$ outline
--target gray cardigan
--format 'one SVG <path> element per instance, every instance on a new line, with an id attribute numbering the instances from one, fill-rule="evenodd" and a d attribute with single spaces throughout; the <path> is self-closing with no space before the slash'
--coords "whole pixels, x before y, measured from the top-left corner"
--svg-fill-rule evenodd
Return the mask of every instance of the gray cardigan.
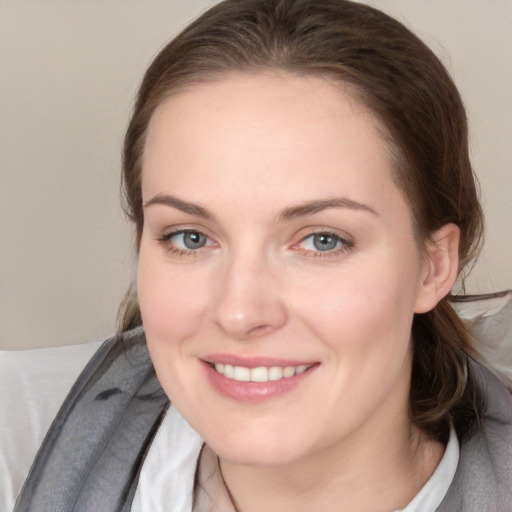
<path id="1" fill-rule="evenodd" d="M 16 503 L 14 512 L 130 511 L 143 461 L 155 434 L 169 406 L 169 402 L 157 379 L 147 350 L 143 331 L 139 328 L 120 339 L 116 337 L 107 340 L 90 361 L 73 387 L 52 425 L 38 453 Z M 462 443 L 459 463 L 454 480 L 437 512 L 512 512 L 512 398 L 510 393 L 492 373 L 478 363 L 474 363 L 472 369 L 485 400 L 486 412 L 478 431 Z"/>
<path id="2" fill-rule="evenodd" d="M 461 444 L 460 459 L 454 479 L 446 496 L 436 512 L 512 512 L 512 395 L 492 373 L 480 364 L 474 363 L 471 368 L 483 396 L 486 410 L 479 430 L 472 436 Z"/>

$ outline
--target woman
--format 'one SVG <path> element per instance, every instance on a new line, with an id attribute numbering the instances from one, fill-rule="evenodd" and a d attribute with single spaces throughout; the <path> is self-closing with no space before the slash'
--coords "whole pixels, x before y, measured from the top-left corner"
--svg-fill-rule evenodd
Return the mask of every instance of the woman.
<path id="1" fill-rule="evenodd" d="M 238 510 L 505 511 L 512 502 L 511 437 L 512 405 L 509 393 L 488 371 L 471 360 L 471 339 L 447 299 L 454 282 L 478 250 L 483 221 L 468 156 L 466 119 L 459 95 L 445 69 L 428 48 L 399 23 L 370 7 L 342 0 L 227 0 L 209 10 L 159 53 L 144 77 L 125 140 L 123 179 L 127 213 L 135 225 L 138 254 L 137 296 L 127 295 L 121 340 L 106 341 L 78 380 L 49 432 L 14 510 Z"/>

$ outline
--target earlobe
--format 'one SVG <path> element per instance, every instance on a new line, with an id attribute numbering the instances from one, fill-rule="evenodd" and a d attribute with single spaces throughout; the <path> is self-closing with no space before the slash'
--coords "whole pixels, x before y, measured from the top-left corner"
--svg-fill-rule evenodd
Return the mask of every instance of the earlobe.
<path id="1" fill-rule="evenodd" d="M 434 233 L 431 239 L 427 244 L 426 248 L 424 272 L 417 296 L 415 307 L 415 313 L 424 313 L 429 311 L 435 307 L 439 301 L 449 293 L 457 279 L 459 263 L 459 251 L 460 229 L 454 224 L 447 224 Z"/>

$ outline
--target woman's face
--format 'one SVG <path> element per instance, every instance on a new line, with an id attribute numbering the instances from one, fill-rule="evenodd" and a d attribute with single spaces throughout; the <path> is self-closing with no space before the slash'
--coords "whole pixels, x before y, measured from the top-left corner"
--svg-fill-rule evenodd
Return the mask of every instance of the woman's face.
<path id="1" fill-rule="evenodd" d="M 231 75 L 220 81 L 192 86 L 159 105 L 150 123 L 143 161 L 144 226 L 138 264 L 138 293 L 149 348 L 160 381 L 175 406 L 221 458 L 243 464 L 286 464 L 314 454 L 360 445 L 371 436 L 384 436 L 407 424 L 411 352 L 410 332 L 413 314 L 420 306 L 427 269 L 413 237 L 411 213 L 393 180 L 390 154 L 373 115 L 337 87 L 320 79 L 282 74 Z"/>

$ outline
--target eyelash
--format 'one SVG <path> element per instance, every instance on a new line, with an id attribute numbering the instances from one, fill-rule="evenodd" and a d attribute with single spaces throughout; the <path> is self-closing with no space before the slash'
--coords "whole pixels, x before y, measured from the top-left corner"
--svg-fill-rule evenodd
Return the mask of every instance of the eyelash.
<path id="1" fill-rule="evenodd" d="M 336 233 L 329 231 L 321 230 L 319 231 L 314 231 L 309 233 L 305 236 L 296 244 L 292 247 L 305 256 L 317 258 L 334 257 L 338 256 L 347 251 L 351 250 L 355 246 L 354 242 L 341 236 Z M 324 251 L 312 249 L 302 249 L 298 246 L 307 240 L 316 236 L 324 236 L 333 239 L 336 243 L 337 247 L 333 249 Z"/>
<path id="2" fill-rule="evenodd" d="M 331 231 L 323 230 L 318 231 L 312 231 L 305 236 L 297 243 L 292 246 L 292 249 L 297 250 L 302 255 L 308 257 L 321 258 L 338 256 L 343 253 L 350 250 L 355 246 L 354 242 L 339 235 Z M 199 256 L 204 248 L 212 244 L 207 242 L 212 240 L 205 234 L 199 230 L 193 229 L 177 229 L 163 234 L 156 240 L 171 254 L 180 257 Z M 196 234 L 206 238 L 206 244 L 196 249 L 180 249 L 172 245 L 172 239 L 177 235 Z M 336 242 L 336 247 L 325 251 L 301 248 L 298 246 L 307 240 L 316 236 L 319 237 L 323 236 L 332 239 Z"/>
<path id="3" fill-rule="evenodd" d="M 167 251 L 169 253 L 176 256 L 183 257 L 191 256 L 195 257 L 201 254 L 201 249 L 208 246 L 208 241 L 212 240 L 205 234 L 199 230 L 195 229 L 178 229 L 162 234 L 157 240 Z M 206 238 L 207 242 L 206 242 L 205 246 L 194 249 L 182 249 L 172 246 L 172 239 L 180 235 L 185 235 L 187 234 L 197 234 Z"/>

